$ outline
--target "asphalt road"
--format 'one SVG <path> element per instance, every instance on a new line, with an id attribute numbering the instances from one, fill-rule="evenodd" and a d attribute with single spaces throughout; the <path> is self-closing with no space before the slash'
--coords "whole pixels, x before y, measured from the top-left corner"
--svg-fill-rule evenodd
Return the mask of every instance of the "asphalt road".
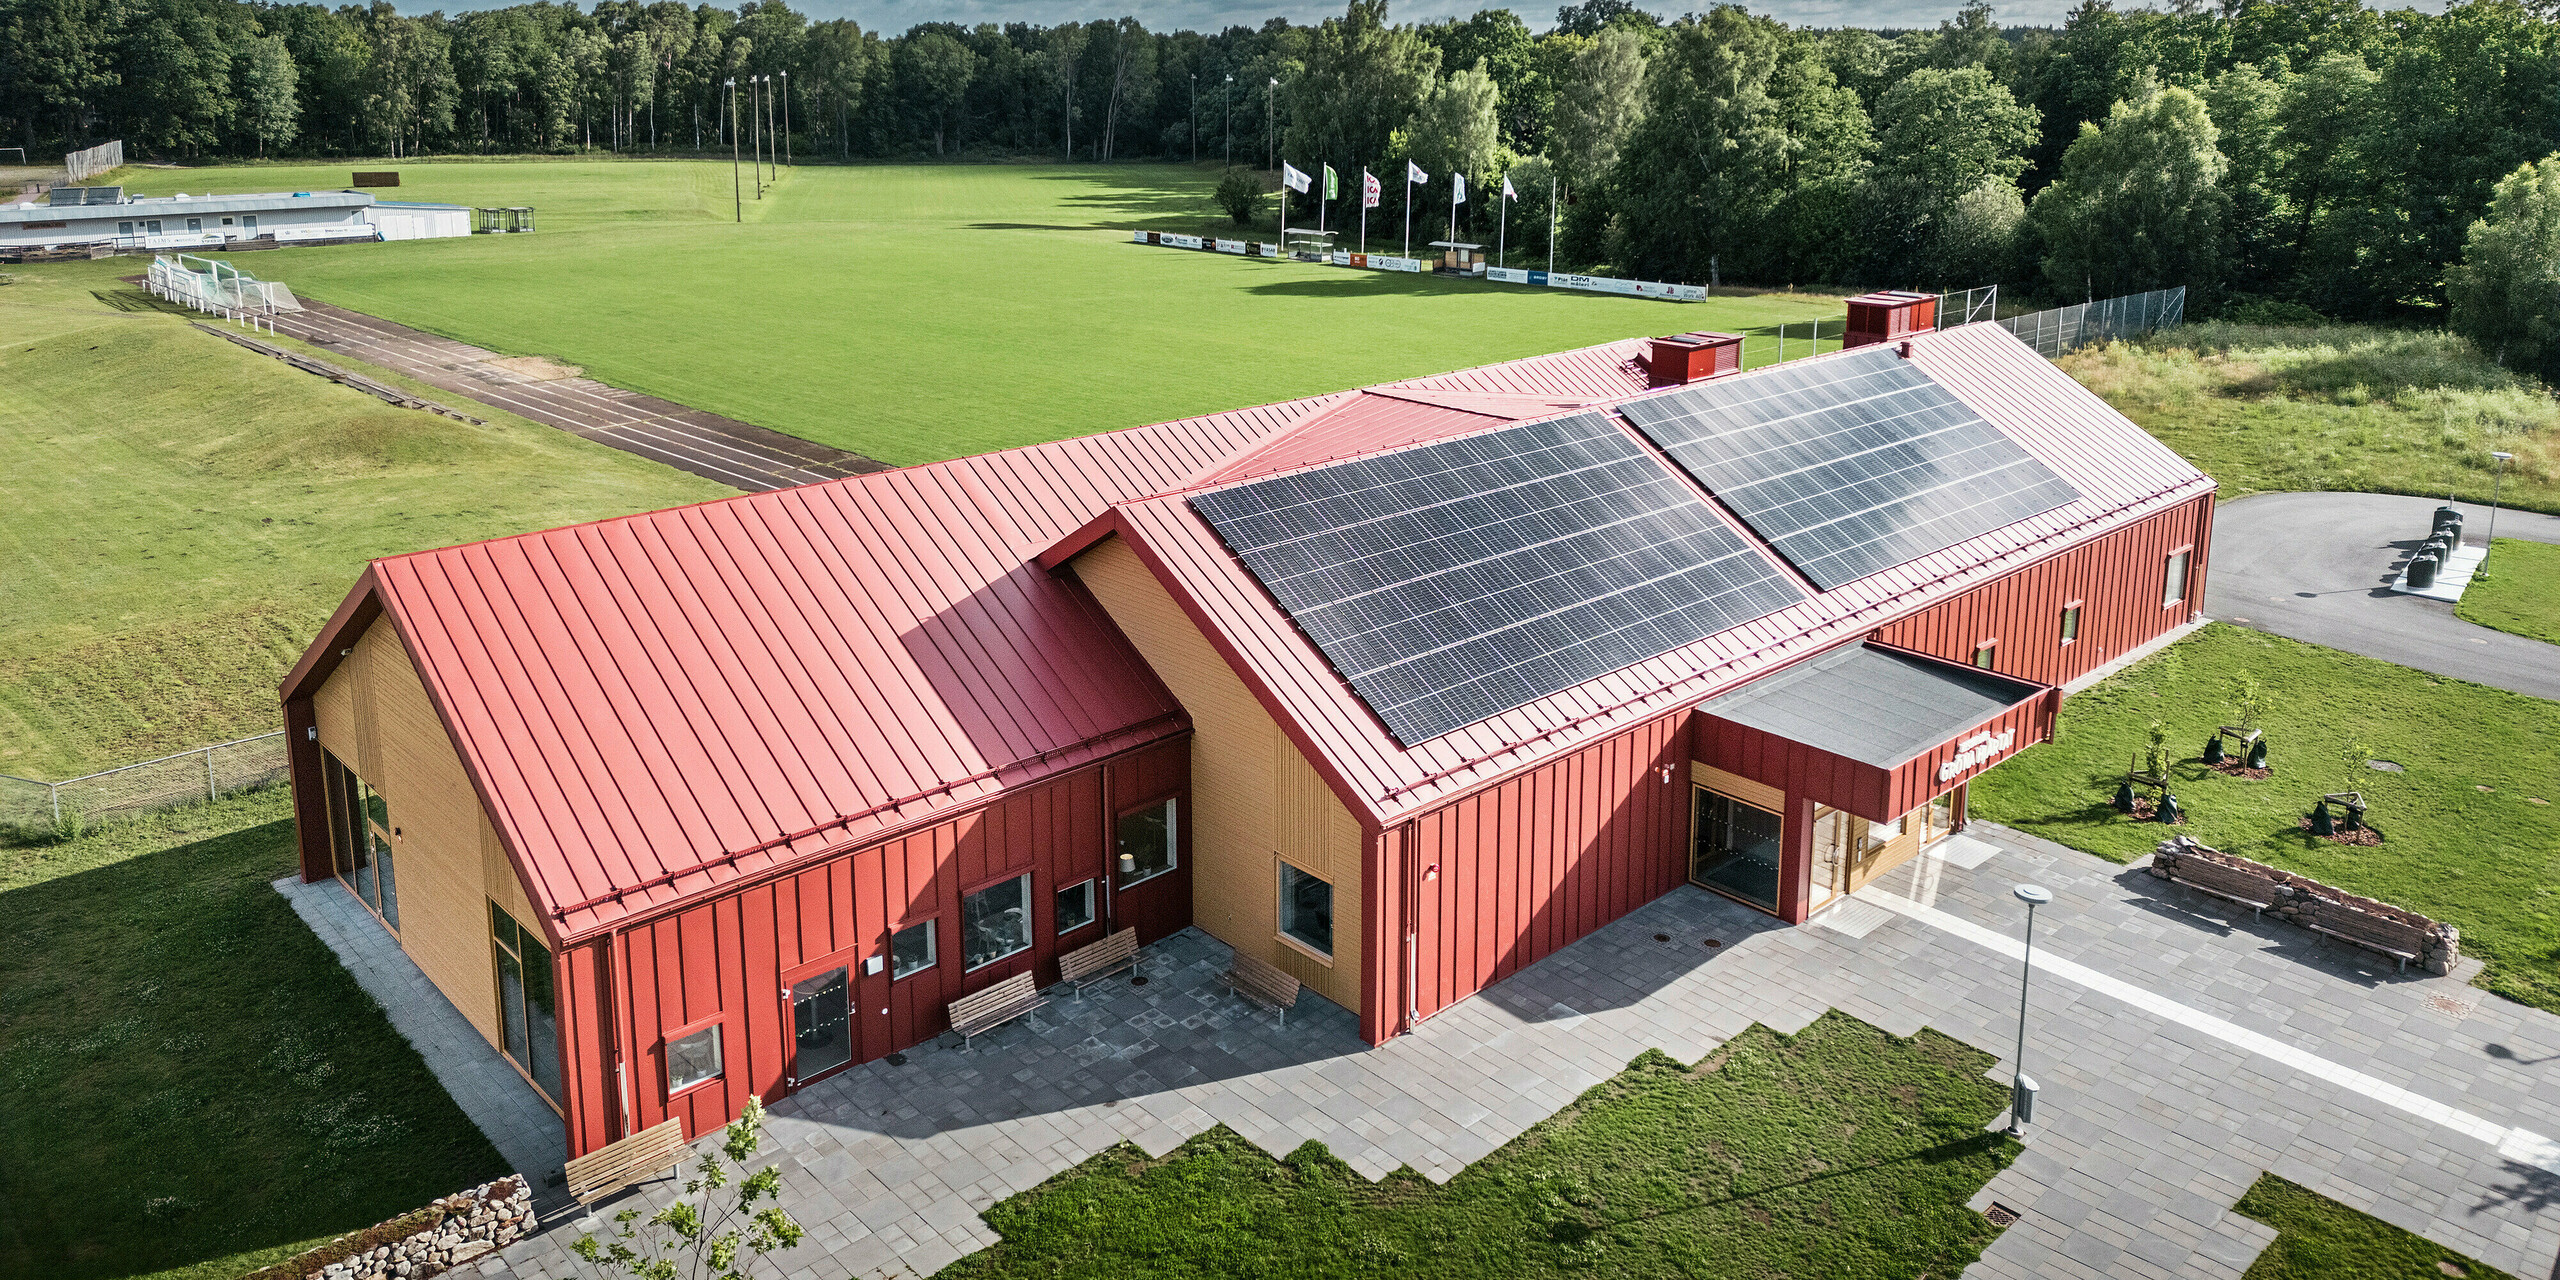
<path id="1" fill-rule="evenodd" d="M 2389 591 L 2389 585 L 2423 540 L 2438 500 L 2362 493 L 2276 493 L 2251 496 L 2217 508 L 2204 606 L 2219 620 L 2465 680 L 2560 701 L 2560 647 L 2478 626 L 2456 617 L 2452 605 Z M 2560 543 L 2560 517 L 2507 509 L 2497 514 L 2497 536 Z M 2465 543 L 2485 542 L 2489 513 L 2485 506 L 2456 502 L 2465 514 Z"/>

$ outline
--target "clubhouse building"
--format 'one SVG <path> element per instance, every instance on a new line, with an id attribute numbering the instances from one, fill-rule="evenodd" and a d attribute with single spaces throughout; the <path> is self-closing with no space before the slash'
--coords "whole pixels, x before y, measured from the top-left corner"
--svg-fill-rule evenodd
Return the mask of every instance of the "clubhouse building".
<path id="1" fill-rule="evenodd" d="M 2050 734 L 2061 686 L 2191 621 L 2203 586 L 2214 483 L 2002 330 L 1977 323 L 1736 373 L 1713 335 L 1634 341 L 374 562 L 283 685 L 304 879 L 338 878 L 563 1117 L 573 1157 L 674 1116 L 698 1136 L 764 1098 L 943 1034 L 951 1002 L 1021 974 L 1055 982 L 1058 955 L 1129 927 L 1146 943 L 1193 925 L 1353 1011 L 1377 1044 L 1658 896 L 1693 885 L 1796 923 L 1964 824 L 1968 781 Z"/>

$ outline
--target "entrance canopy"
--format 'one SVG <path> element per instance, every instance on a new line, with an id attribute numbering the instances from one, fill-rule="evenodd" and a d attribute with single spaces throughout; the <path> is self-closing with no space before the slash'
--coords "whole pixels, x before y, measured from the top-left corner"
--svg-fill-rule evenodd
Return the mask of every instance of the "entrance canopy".
<path id="1" fill-rule="evenodd" d="M 1700 757 L 1711 765 L 1877 822 L 1891 822 L 2025 746 L 2049 738 L 2058 689 L 1878 644 L 1856 644 L 1834 650 L 1701 705 Z"/>

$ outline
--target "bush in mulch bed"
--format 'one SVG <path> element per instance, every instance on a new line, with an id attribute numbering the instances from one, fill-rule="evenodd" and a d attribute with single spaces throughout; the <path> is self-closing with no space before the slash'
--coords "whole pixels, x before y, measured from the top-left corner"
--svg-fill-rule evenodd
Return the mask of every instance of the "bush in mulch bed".
<path id="1" fill-rule="evenodd" d="M 2332 835 L 2313 837 L 2328 843 L 2362 847 L 2373 847 L 2381 845 L 2384 841 L 2382 833 L 2370 825 L 2361 825 L 2352 829 L 2341 827 Z M 2308 834 L 2313 831 L 2313 820 L 2306 814 L 2297 821 L 2298 828 Z"/>
<path id="2" fill-rule="evenodd" d="M 2131 811 L 2127 816 L 2130 821 L 2141 822 L 2155 822 L 2155 802 L 2151 797 L 2136 796 L 2132 802 L 2133 806 Z M 2166 825 L 2179 826 L 2188 825 L 2188 815 L 2182 806 L 2174 821 Z"/>
<path id="3" fill-rule="evenodd" d="M 2250 780 L 2264 780 L 2272 776 L 2272 767 L 2249 768 L 2239 755 L 2226 756 L 2222 762 L 2205 766 L 2215 772 L 2228 776 Z"/>

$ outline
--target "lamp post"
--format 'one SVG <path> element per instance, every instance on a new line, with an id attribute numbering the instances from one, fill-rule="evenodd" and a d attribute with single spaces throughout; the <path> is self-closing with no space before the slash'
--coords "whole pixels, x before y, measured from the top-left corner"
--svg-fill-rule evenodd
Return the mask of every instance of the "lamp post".
<path id="1" fill-rule="evenodd" d="M 1190 138 L 1192 163 L 1197 164 L 1197 71 L 1189 73 L 1190 101 L 1187 118 L 1186 131 Z"/>
<path id="2" fill-rule="evenodd" d="M 2014 895 L 2027 905 L 2027 920 L 2021 980 L 2021 1009 L 2014 1069 L 2010 1125 L 2006 1131 L 2007 1135 L 2023 1143 L 2027 1138 L 2026 1125 L 2031 1121 L 2037 1085 L 2023 1070 L 2029 982 L 2031 977 L 2034 909 L 2039 905 L 2050 903 L 2053 898 L 2049 890 L 2033 884 L 2019 884 L 2013 888 Z"/>
<path id="3" fill-rule="evenodd" d="M 774 166 L 776 152 L 771 134 L 773 110 L 773 77 L 768 73 L 758 78 L 763 88 L 763 100 L 758 125 L 764 145 L 767 170 L 774 182 L 778 182 L 778 170 Z"/>
<path id="4" fill-rule="evenodd" d="M 1225 118 L 1225 167 L 1232 168 L 1232 87 L 1234 80 L 1232 73 L 1227 73 L 1222 91 L 1222 102 Z"/>
<path id="5" fill-rule="evenodd" d="M 2514 456 L 2509 451 L 2494 451 L 2492 455 L 2498 465 L 2493 481 L 2493 499 L 2491 516 L 2487 533 L 2488 541 L 2484 546 L 2482 567 L 2485 567 L 2486 558 L 2494 546 L 2494 536 L 2504 469 Z"/>
<path id="6" fill-rule="evenodd" d="M 783 148 L 783 159 L 785 164 L 790 163 L 790 133 L 788 103 L 788 72 L 785 70 L 779 73 L 782 80 L 781 93 L 782 124 L 781 131 L 781 140 Z"/>
<path id="7" fill-rule="evenodd" d="M 759 78 L 753 74 L 746 78 L 750 89 L 750 101 L 748 105 L 750 120 L 748 127 L 754 130 L 753 140 L 757 148 L 754 158 L 757 164 L 758 196 L 759 200 L 763 199 L 764 185 L 763 134 L 762 135 Z"/>
<path id="8" fill-rule="evenodd" d="M 742 179 L 736 127 L 735 77 L 724 80 L 724 86 L 728 91 L 728 104 L 733 155 L 733 203 L 735 207 L 733 221 L 742 223 L 743 213 Z"/>
<path id="9" fill-rule="evenodd" d="M 1266 129 L 1267 139 L 1266 170 L 1276 170 L 1276 94 L 1277 80 L 1275 76 L 1269 80 L 1266 96 Z"/>

